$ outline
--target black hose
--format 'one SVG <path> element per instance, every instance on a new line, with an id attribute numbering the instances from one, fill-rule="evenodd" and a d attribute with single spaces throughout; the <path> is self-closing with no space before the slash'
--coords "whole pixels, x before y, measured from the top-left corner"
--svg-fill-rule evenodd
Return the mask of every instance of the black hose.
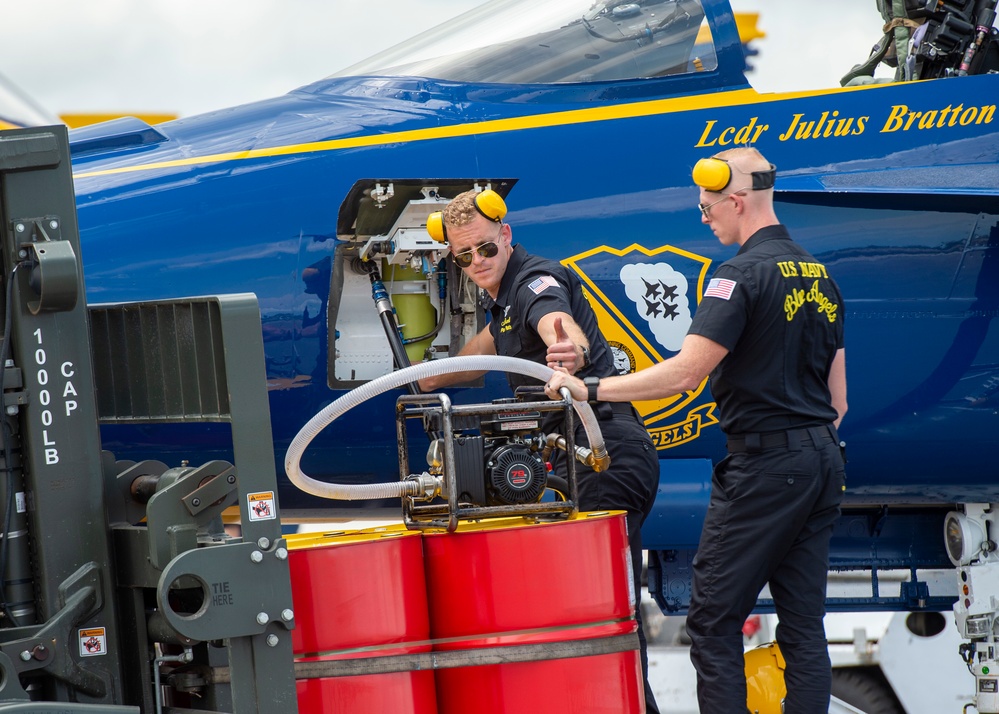
<path id="1" fill-rule="evenodd" d="M 10 525 L 13 515 L 16 488 L 9 435 L 11 428 L 7 422 L 6 415 L 0 415 L 2 421 L 2 436 L 4 463 L 3 470 L 6 474 L 6 500 L 4 512 L 2 538 L 0 538 L 0 610 L 16 628 L 17 622 L 8 604 L 6 594 L 6 572 L 9 548 L 10 532 Z M 17 263 L 11 271 L 6 288 L 3 334 L 0 340 L 0 405 L 1 407 L 7 359 L 10 351 L 10 333 L 12 317 L 12 295 L 17 269 L 24 263 Z"/>
<path id="2" fill-rule="evenodd" d="M 395 320 L 395 315 L 393 306 L 384 285 L 381 280 L 378 268 L 372 265 L 367 269 L 372 288 L 372 297 L 378 310 L 381 322 L 390 346 L 395 365 L 399 369 L 410 367 L 411 363 L 404 347 L 401 333 Z M 420 394 L 421 391 L 417 383 L 413 382 L 407 385 L 411 394 Z"/>

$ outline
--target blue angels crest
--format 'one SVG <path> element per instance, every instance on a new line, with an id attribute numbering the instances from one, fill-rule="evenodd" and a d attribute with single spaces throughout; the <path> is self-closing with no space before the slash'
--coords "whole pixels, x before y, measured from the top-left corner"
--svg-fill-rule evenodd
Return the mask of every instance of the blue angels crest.
<path id="1" fill-rule="evenodd" d="M 679 353 L 704 287 L 710 265 L 710 259 L 670 246 L 649 249 L 634 244 L 622 250 L 601 247 L 562 261 L 580 276 L 603 331 L 615 354 L 615 364 L 620 372 L 625 373 L 645 368 Z M 695 389 L 669 398 L 634 403 L 659 449 L 667 448 L 696 439 L 704 427 L 716 424 L 715 407 L 705 389 L 707 379 Z"/>

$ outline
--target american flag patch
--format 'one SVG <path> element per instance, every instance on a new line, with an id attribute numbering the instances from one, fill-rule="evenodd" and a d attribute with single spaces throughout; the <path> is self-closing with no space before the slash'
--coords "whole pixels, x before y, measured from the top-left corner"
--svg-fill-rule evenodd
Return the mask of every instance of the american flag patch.
<path id="1" fill-rule="evenodd" d="M 729 300 L 737 283 L 731 280 L 718 278 L 711 279 L 704 293 L 704 297 L 717 297 L 725 300 Z"/>
<path id="2" fill-rule="evenodd" d="M 536 295 L 541 293 L 550 287 L 558 287 L 557 281 L 551 276 L 543 276 L 538 278 L 528 285 L 529 289 L 533 291 Z"/>

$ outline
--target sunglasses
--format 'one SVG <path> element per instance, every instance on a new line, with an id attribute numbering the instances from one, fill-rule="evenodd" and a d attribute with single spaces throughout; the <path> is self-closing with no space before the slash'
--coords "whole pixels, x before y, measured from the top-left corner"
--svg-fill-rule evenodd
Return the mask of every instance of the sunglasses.
<path id="1" fill-rule="evenodd" d="M 453 260 L 462 269 L 467 268 L 473 263 L 474 255 L 476 253 L 483 258 L 491 258 L 497 255 L 499 251 L 498 243 L 490 241 L 482 244 L 472 249 L 457 254 L 453 254 Z"/>

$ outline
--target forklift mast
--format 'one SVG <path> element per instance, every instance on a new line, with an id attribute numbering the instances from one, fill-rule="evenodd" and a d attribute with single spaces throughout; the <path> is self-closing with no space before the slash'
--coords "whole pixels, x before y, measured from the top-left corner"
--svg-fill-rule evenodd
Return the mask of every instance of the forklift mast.
<path id="1" fill-rule="evenodd" d="M 0 461 L 0 712 L 156 712 L 207 711 L 284 713 L 297 711 L 290 629 L 295 626 L 285 540 L 281 536 L 259 313 L 254 295 L 219 296 L 87 307 L 66 127 L 0 131 L 0 263 L 3 324 L 0 351 L 3 403 Z M 102 450 L 100 424 L 225 422 L 231 426 L 233 460 L 170 467 L 158 461 L 122 462 Z M 239 509 L 239 535 L 227 533 L 221 514 Z"/>

